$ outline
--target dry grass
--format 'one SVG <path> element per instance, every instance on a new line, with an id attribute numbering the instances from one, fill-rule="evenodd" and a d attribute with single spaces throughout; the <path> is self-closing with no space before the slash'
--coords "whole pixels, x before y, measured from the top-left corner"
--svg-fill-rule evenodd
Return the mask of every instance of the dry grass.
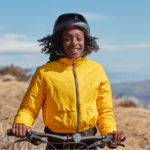
<path id="1" fill-rule="evenodd" d="M 121 100 L 120 104 L 119 105 L 123 107 L 138 107 L 135 101 L 131 100 Z"/>
<path id="2" fill-rule="evenodd" d="M 0 75 L 4 76 L 5 75 L 11 75 L 17 79 L 15 80 L 22 81 L 27 81 L 31 78 L 31 74 L 27 74 L 32 70 L 30 69 L 24 69 L 20 67 L 12 65 L 8 65 L 10 66 L 2 66 L 0 69 Z"/>
<path id="3" fill-rule="evenodd" d="M 15 141 L 17 138 L 9 136 L 7 136 L 7 129 L 11 129 L 13 120 L 13 117 L 10 117 L 6 118 L 2 118 L 0 121 L 0 150 L 41 150 L 45 149 L 46 145 L 47 144 L 43 144 L 36 146 L 35 146 L 28 142 L 21 142 L 15 143 Z M 44 125 L 43 124 L 42 117 L 42 113 L 40 112 L 38 119 L 33 126 L 32 129 L 35 131 L 43 132 Z"/>
<path id="4" fill-rule="evenodd" d="M 15 143 L 15 140 L 18 138 L 8 136 L 6 135 L 7 129 L 10 129 L 11 128 L 11 124 L 6 124 L 4 121 L 0 123 L 0 136 L 1 134 L 0 139 L 0 150 L 32 150 L 30 149 L 34 150 L 38 150 L 42 149 L 41 150 L 45 149 L 46 144 L 45 146 L 45 144 L 38 145 L 40 146 L 35 146 L 31 144 L 28 142 L 21 142 Z M 36 124 L 33 129 L 35 130 Z"/>
<path id="5" fill-rule="evenodd" d="M 117 148 L 117 150 L 150 150 L 150 118 L 150 110 L 145 109 L 138 107 L 130 107 L 131 105 L 130 103 L 129 107 L 120 106 L 120 102 L 121 104 L 122 100 L 118 98 L 116 100 L 114 97 L 113 101 L 114 105 L 114 111 L 118 130 L 123 130 L 127 138 L 126 142 L 125 143 L 126 147 L 124 148 Z M 13 81 L 3 82 L 0 81 L 0 87 L 2 87 L 0 90 L 0 150 L 40 150 L 45 149 L 46 144 L 41 144 L 41 145 L 37 147 L 26 142 L 17 143 L 13 144 L 16 138 L 12 137 L 8 137 L 6 134 L 7 129 L 10 129 L 15 115 L 24 95 L 24 90 L 28 87 L 28 83 L 24 82 Z M 41 111 L 37 120 L 36 120 L 34 125 L 33 128 L 34 131 L 43 132 L 44 128 Z M 108 150 L 107 147 L 106 150 Z"/>

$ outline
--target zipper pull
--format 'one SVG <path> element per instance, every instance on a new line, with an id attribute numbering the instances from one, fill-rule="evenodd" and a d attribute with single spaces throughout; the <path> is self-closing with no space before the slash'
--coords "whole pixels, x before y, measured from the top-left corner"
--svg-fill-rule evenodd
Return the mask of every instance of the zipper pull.
<path id="1" fill-rule="evenodd" d="M 74 67 L 76 63 L 75 59 L 76 58 L 72 59 L 72 64 Z"/>

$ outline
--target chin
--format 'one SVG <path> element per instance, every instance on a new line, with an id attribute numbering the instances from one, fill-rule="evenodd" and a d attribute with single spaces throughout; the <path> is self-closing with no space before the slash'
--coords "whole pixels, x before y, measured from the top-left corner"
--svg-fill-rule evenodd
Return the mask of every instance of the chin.
<path id="1" fill-rule="evenodd" d="M 73 56 L 70 58 L 79 58 L 81 56 Z"/>
<path id="2" fill-rule="evenodd" d="M 81 56 L 78 55 L 69 55 L 70 58 L 77 58 Z"/>

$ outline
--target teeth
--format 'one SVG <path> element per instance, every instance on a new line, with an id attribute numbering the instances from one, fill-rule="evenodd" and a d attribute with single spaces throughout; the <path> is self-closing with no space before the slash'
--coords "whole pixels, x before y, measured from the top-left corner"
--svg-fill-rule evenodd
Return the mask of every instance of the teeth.
<path id="1" fill-rule="evenodd" d="M 73 49 L 70 51 L 78 51 L 80 49 Z"/>

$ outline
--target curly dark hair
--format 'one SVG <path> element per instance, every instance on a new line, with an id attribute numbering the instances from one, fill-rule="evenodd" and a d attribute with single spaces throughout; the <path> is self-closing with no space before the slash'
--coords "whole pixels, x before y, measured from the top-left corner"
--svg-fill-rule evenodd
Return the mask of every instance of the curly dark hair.
<path id="1" fill-rule="evenodd" d="M 57 60 L 62 57 L 67 57 L 63 49 L 62 41 L 61 36 L 63 31 L 59 31 L 54 34 L 50 35 L 48 35 L 37 41 L 41 43 L 40 46 L 43 46 L 42 51 L 43 53 L 51 55 L 49 57 L 49 61 L 53 61 Z M 98 38 L 90 36 L 89 34 L 82 29 L 83 33 L 84 31 L 85 42 L 84 55 L 85 56 L 86 56 L 92 53 L 92 52 L 96 52 L 100 49 L 98 45 L 97 44 L 96 39 L 98 39 Z"/>

